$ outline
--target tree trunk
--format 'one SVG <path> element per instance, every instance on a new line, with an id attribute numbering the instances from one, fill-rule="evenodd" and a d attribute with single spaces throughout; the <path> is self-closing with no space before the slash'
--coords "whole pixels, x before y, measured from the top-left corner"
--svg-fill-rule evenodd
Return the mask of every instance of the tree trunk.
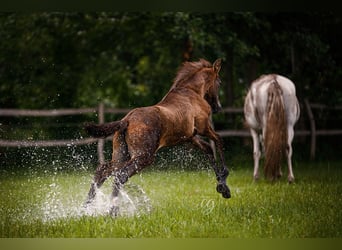
<path id="1" fill-rule="evenodd" d="M 247 74 L 246 81 L 247 81 L 246 84 L 247 86 L 245 87 L 249 88 L 252 82 L 256 79 L 257 79 L 258 75 L 257 76 L 258 72 L 257 62 L 254 58 L 250 58 L 248 62 Z"/>
<path id="2" fill-rule="evenodd" d="M 234 90 L 233 86 L 234 78 L 233 72 L 234 72 L 233 68 L 234 62 L 233 50 L 232 48 L 228 48 L 226 49 L 227 53 L 227 59 L 225 69 L 226 73 L 225 78 L 226 80 L 224 84 L 225 88 L 225 92 L 224 90 L 225 96 L 225 106 L 231 107 L 233 105 L 234 101 Z"/>
<path id="3" fill-rule="evenodd" d="M 184 41 L 183 44 L 182 58 L 183 62 L 188 61 L 192 58 L 193 49 L 193 45 L 192 42 L 188 36 Z"/>

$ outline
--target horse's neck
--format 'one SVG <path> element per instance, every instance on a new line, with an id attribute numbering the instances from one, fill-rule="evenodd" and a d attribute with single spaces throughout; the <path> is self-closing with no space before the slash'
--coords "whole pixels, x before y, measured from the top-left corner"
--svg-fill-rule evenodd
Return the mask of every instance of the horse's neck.
<path id="1" fill-rule="evenodd" d="M 199 95 L 202 98 L 204 98 L 205 92 L 203 87 L 189 86 L 189 85 L 187 86 L 180 86 L 182 87 L 172 86 L 171 88 L 168 92 L 163 98 L 161 101 L 161 102 L 169 97 L 169 96 L 173 94 L 180 95 L 189 95 L 186 93 L 192 92 L 195 94 Z"/>
<path id="2" fill-rule="evenodd" d="M 203 98 L 204 98 L 205 94 L 205 92 L 204 85 L 192 85 L 194 86 L 189 86 L 188 89 L 192 90 L 194 92 Z"/>

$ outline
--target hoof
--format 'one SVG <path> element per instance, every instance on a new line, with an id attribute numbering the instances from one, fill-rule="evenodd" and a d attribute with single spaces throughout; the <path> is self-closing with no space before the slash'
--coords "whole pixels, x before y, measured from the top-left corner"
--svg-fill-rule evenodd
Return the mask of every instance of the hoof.
<path id="1" fill-rule="evenodd" d="M 294 183 L 294 177 L 290 176 L 288 178 L 288 183 L 290 184 Z"/>
<path id="2" fill-rule="evenodd" d="M 117 206 L 113 206 L 110 208 L 109 215 L 113 217 L 117 217 L 119 213 L 119 207 Z"/>
<path id="3" fill-rule="evenodd" d="M 254 175 L 253 177 L 253 181 L 256 182 L 260 181 L 259 180 L 259 176 L 258 175 Z"/>
<path id="4" fill-rule="evenodd" d="M 222 194 L 223 197 L 229 199 L 227 198 L 231 198 L 230 190 L 229 190 L 228 186 L 224 183 L 218 183 L 216 188 L 217 192 Z"/>
<path id="5" fill-rule="evenodd" d="M 122 185 L 127 182 L 129 177 L 128 176 L 127 172 L 123 170 L 121 170 L 115 173 L 115 178 L 116 182 L 120 183 L 120 185 Z"/>

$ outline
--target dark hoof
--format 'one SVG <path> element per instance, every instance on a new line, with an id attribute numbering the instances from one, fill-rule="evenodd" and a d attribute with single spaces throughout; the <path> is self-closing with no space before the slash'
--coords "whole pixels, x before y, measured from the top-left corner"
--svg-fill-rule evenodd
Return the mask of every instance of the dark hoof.
<path id="1" fill-rule="evenodd" d="M 110 216 L 115 217 L 117 217 L 119 213 L 119 207 L 117 206 L 113 206 L 111 207 L 109 212 Z"/>
<path id="2" fill-rule="evenodd" d="M 289 176 L 288 178 L 288 182 L 289 184 L 293 184 L 295 180 L 294 177 Z"/>
<path id="3" fill-rule="evenodd" d="M 128 178 L 128 174 L 125 171 L 121 170 L 115 173 L 115 178 L 116 182 L 121 183 L 119 184 L 123 184 L 127 182 L 129 177 Z"/>
<path id="4" fill-rule="evenodd" d="M 227 198 L 231 198 L 230 190 L 229 190 L 228 186 L 224 183 L 218 183 L 216 188 L 217 192 L 222 194 L 223 197 L 229 199 Z"/>

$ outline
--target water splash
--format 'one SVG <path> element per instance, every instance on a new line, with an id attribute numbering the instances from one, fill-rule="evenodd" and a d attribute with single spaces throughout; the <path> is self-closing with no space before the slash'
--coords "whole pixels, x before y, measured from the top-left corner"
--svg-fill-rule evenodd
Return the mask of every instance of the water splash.
<path id="1" fill-rule="evenodd" d="M 50 185 L 50 190 L 47 194 L 44 202 L 41 207 L 42 220 L 46 222 L 58 219 L 67 218 L 78 218 L 84 216 L 105 216 L 109 215 L 113 204 L 113 200 L 108 189 L 102 188 L 97 190 L 97 194 L 94 201 L 87 206 L 84 206 L 85 196 L 86 192 L 83 190 L 78 194 L 67 197 L 68 193 L 63 193 L 60 186 L 54 183 Z M 127 183 L 120 191 L 118 197 L 116 197 L 114 202 L 118 209 L 116 216 L 139 216 L 150 212 L 152 208 L 150 200 L 141 187 L 132 183 Z"/>

